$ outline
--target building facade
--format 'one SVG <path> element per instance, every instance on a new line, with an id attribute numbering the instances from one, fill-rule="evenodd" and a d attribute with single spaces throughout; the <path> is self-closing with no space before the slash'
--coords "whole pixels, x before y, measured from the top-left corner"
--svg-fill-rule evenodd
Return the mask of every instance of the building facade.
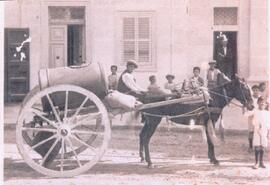
<path id="1" fill-rule="evenodd" d="M 106 74 L 109 74 L 111 65 L 119 65 L 119 73 L 124 69 L 126 60 L 133 59 L 138 60 L 139 68 L 135 73 L 138 82 L 145 88 L 148 84 L 148 75 L 156 75 L 160 84 L 165 84 L 165 74 L 171 73 L 176 76 L 175 81 L 180 82 L 192 75 L 192 67 L 197 66 L 201 67 L 203 76 L 208 66 L 208 61 L 215 58 L 217 37 L 221 32 L 227 35 L 229 42 L 233 47 L 234 63 L 234 72 L 245 78 L 250 82 L 267 81 L 269 69 L 268 60 L 268 51 L 267 0 L 178 0 L 89 0 L 17 0 L 5 2 L 5 54 L 5 91 L 6 98 L 11 100 L 15 97 L 22 97 L 30 89 L 38 84 L 38 70 L 47 67 L 51 68 L 61 66 L 78 65 L 85 62 L 99 62 L 103 64 Z M 21 92 L 11 93 L 15 87 L 21 87 Z M 13 74 L 18 74 L 20 70 L 23 77 L 15 78 Z"/>

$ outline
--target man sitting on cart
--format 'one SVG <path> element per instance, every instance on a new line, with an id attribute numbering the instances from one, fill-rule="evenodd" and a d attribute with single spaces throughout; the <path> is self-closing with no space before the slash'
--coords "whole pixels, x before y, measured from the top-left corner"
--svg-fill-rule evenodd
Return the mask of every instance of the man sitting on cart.
<path id="1" fill-rule="evenodd" d="M 126 70 L 124 70 L 119 79 L 118 84 L 118 91 L 125 94 L 131 95 L 139 99 L 139 100 L 143 99 L 143 97 L 146 92 L 146 90 L 138 85 L 134 76 L 133 77 L 133 72 L 138 66 L 135 60 L 128 60 L 126 66 Z"/>

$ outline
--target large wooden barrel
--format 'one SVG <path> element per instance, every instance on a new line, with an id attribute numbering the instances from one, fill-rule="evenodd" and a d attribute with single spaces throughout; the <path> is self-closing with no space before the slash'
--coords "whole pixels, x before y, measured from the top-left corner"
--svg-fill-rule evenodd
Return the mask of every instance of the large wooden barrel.
<path id="1" fill-rule="evenodd" d="M 41 90 L 45 88 L 57 85 L 64 84 L 76 85 L 86 89 L 92 92 L 102 100 L 106 95 L 108 90 L 106 80 L 102 66 L 98 63 L 91 63 L 81 66 L 59 67 L 58 68 L 42 69 L 39 72 L 39 84 Z M 69 108 L 74 108 L 79 106 L 84 97 L 81 97 L 78 93 L 78 95 L 74 94 L 70 94 L 69 103 Z M 51 95 L 54 105 L 60 107 L 64 107 L 65 95 L 60 93 L 56 93 L 58 94 Z M 48 111 L 50 108 L 48 101 L 44 97 L 43 102 L 43 108 Z"/>

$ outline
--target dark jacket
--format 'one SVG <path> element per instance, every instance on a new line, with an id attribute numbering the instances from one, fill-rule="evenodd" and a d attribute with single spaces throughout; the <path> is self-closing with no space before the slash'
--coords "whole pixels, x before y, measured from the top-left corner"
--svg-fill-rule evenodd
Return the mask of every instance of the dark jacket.
<path id="1" fill-rule="evenodd" d="M 117 90 L 120 92 L 127 94 L 132 90 L 128 87 L 126 85 L 123 81 L 122 77 L 125 73 L 129 73 L 128 72 L 126 69 L 121 75 L 119 79 L 118 84 Z"/>

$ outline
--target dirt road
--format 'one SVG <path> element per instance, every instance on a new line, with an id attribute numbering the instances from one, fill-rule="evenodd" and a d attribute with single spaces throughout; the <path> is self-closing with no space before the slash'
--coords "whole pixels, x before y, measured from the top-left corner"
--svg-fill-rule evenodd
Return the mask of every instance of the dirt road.
<path id="1" fill-rule="evenodd" d="M 153 137 L 150 146 L 152 160 L 155 165 L 155 169 L 148 169 L 145 164 L 139 162 L 138 149 L 138 140 L 139 130 L 135 129 L 116 129 L 112 131 L 112 138 L 110 147 L 100 162 L 87 172 L 76 177 L 72 178 L 53 178 L 45 177 L 31 169 L 21 158 L 16 148 L 15 141 L 15 130 L 9 129 L 5 131 L 5 138 L 4 180 L 5 185 L 54 185 L 58 184 L 73 185 L 124 185 L 128 184 L 145 185 L 198 184 L 225 184 L 243 184 L 270 185 L 270 151 L 265 156 L 265 162 L 268 168 L 255 170 L 250 169 L 254 162 L 254 154 L 247 151 L 247 137 L 245 133 L 226 133 L 226 141 L 216 146 L 216 157 L 221 161 L 221 166 L 214 166 L 209 163 L 207 157 L 207 146 L 202 137 L 201 132 L 187 129 L 175 131 L 169 131 L 166 129 L 158 130 Z"/>

